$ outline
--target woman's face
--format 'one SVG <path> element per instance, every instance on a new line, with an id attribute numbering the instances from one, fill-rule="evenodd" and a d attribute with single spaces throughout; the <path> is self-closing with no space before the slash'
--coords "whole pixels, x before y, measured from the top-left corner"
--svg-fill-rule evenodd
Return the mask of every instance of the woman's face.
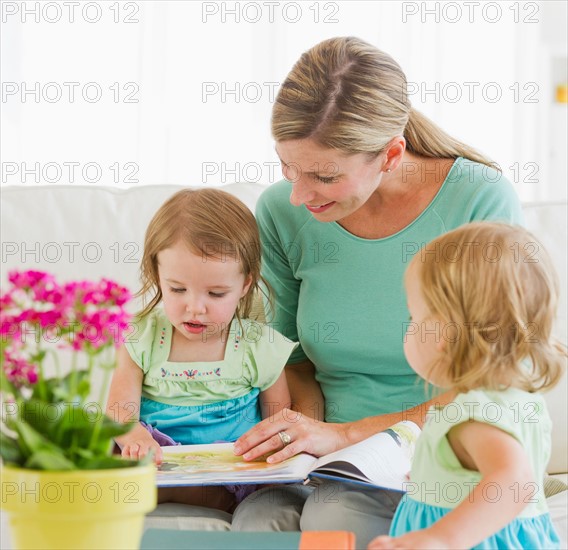
<path id="1" fill-rule="evenodd" d="M 339 221 L 354 213 L 365 204 L 378 187 L 382 177 L 385 161 L 385 155 L 381 154 L 370 162 L 366 154 L 345 155 L 337 150 L 323 147 L 309 139 L 280 141 L 276 145 L 276 151 L 281 161 L 284 177 L 294 185 L 289 200 L 295 206 L 305 206 L 317 220 L 323 222 Z"/>

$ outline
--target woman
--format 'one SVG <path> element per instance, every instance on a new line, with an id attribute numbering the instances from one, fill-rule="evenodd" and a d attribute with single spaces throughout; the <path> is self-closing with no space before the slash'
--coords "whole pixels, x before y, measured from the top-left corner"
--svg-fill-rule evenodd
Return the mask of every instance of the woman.
<path id="1" fill-rule="evenodd" d="M 426 243 L 441 234 L 470 221 L 488 219 L 517 223 L 521 220 L 520 205 L 512 187 L 487 158 L 449 136 L 412 108 L 406 94 L 406 76 L 391 57 L 361 40 L 352 37 L 328 39 L 304 53 L 283 83 L 273 109 L 272 130 L 285 179 L 264 191 L 256 212 L 263 242 L 264 275 L 276 293 L 274 328 L 301 344 L 285 367 L 295 411 L 284 411 L 260 423 L 237 441 L 236 452 L 249 460 L 275 449 L 274 462 L 304 451 L 320 456 L 363 440 L 404 418 L 422 425 L 428 406 L 450 402 L 452 395 L 446 393 L 429 401 L 403 355 L 403 337 L 409 322 L 403 287 L 403 273 L 412 256 Z M 248 497 L 235 511 L 232 528 L 239 530 L 348 530 L 356 532 L 359 547 L 387 531 L 401 494 L 339 483 L 308 487 L 266 488 Z M 449 253 L 426 250 L 431 254 Z"/>

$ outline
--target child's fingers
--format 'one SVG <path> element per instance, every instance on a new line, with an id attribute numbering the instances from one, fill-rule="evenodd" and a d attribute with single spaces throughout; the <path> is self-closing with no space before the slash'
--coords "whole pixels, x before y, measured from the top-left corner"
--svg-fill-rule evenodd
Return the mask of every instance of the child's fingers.
<path id="1" fill-rule="evenodd" d="M 154 452 L 154 461 L 157 466 L 161 465 L 163 461 L 163 453 L 161 447 L 157 444 L 153 446 L 152 447 L 152 448 Z"/>
<path id="2" fill-rule="evenodd" d="M 144 442 L 140 446 L 138 454 L 138 459 L 141 459 L 147 456 L 151 451 L 153 454 L 153 459 L 154 463 L 158 466 L 162 463 L 163 459 L 163 455 L 162 450 L 159 444 L 154 441 L 148 443 Z"/>
<path id="3" fill-rule="evenodd" d="M 134 460 L 138 460 L 139 458 L 140 445 L 136 443 L 130 444 L 124 444 L 121 454 L 123 458 Z"/>
<path id="4" fill-rule="evenodd" d="M 145 457 L 149 453 L 151 449 L 154 451 L 154 461 L 159 465 L 162 461 L 162 452 L 160 446 L 155 442 L 137 441 L 129 444 L 125 444 L 122 450 L 122 457 L 133 460 L 139 460 Z"/>
<path id="5" fill-rule="evenodd" d="M 161 450 L 158 444 L 154 441 L 148 442 L 144 441 L 139 444 L 138 459 L 142 459 L 152 452 L 154 461 L 157 462 L 158 452 L 161 460 Z"/>

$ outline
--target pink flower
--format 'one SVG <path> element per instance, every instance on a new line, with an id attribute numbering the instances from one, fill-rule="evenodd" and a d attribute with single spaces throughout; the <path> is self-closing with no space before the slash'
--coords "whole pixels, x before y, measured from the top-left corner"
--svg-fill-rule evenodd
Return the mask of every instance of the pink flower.
<path id="1" fill-rule="evenodd" d="M 0 323 L 0 335 L 2 338 L 3 343 L 9 339 L 7 338 L 15 338 L 20 332 L 20 324 L 16 322 L 12 319 L 2 319 Z"/>
<path id="2" fill-rule="evenodd" d="M 43 289 L 47 289 L 48 290 L 57 287 L 54 276 L 45 272 L 30 270 L 21 272 L 14 270 L 8 273 L 8 279 L 14 288 L 18 288 L 24 290 L 33 289 L 39 292 Z"/>
<path id="3" fill-rule="evenodd" d="M 37 366 L 29 362 L 27 359 L 20 355 L 18 355 L 12 350 L 8 349 L 4 351 L 4 359 L 5 359 L 3 367 L 9 382 L 13 384 L 17 387 L 32 385 L 36 383 L 38 379 L 38 373 Z"/>
<path id="4" fill-rule="evenodd" d="M 44 327 L 56 325 L 60 323 L 64 318 L 61 311 L 54 309 L 46 311 L 38 311 L 34 309 L 26 309 L 19 314 L 14 321 L 20 324 L 26 322 L 29 324 L 36 324 L 43 328 Z"/>
<path id="5" fill-rule="evenodd" d="M 41 348 L 42 339 L 53 342 L 54 336 L 63 335 L 63 347 L 91 354 L 95 354 L 110 346 L 118 347 L 123 340 L 130 316 L 123 307 L 132 297 L 128 289 L 111 280 L 104 278 L 97 282 L 88 280 L 74 281 L 59 285 L 52 274 L 39 271 L 29 270 L 25 271 L 11 271 L 7 277 L 12 287 L 0 297 L 0 333 L 3 344 L 8 344 L 8 349 L 4 350 L 5 366 L 7 376 L 18 383 L 34 383 L 37 379 L 37 372 L 25 356 L 34 357 Z"/>

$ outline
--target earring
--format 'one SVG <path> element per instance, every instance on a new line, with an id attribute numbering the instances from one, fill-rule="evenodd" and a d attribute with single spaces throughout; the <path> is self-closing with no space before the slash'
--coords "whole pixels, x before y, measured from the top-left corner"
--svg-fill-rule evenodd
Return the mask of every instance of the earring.
<path id="1" fill-rule="evenodd" d="M 386 170 L 386 172 L 390 173 L 391 171 L 390 167 L 389 169 Z"/>

